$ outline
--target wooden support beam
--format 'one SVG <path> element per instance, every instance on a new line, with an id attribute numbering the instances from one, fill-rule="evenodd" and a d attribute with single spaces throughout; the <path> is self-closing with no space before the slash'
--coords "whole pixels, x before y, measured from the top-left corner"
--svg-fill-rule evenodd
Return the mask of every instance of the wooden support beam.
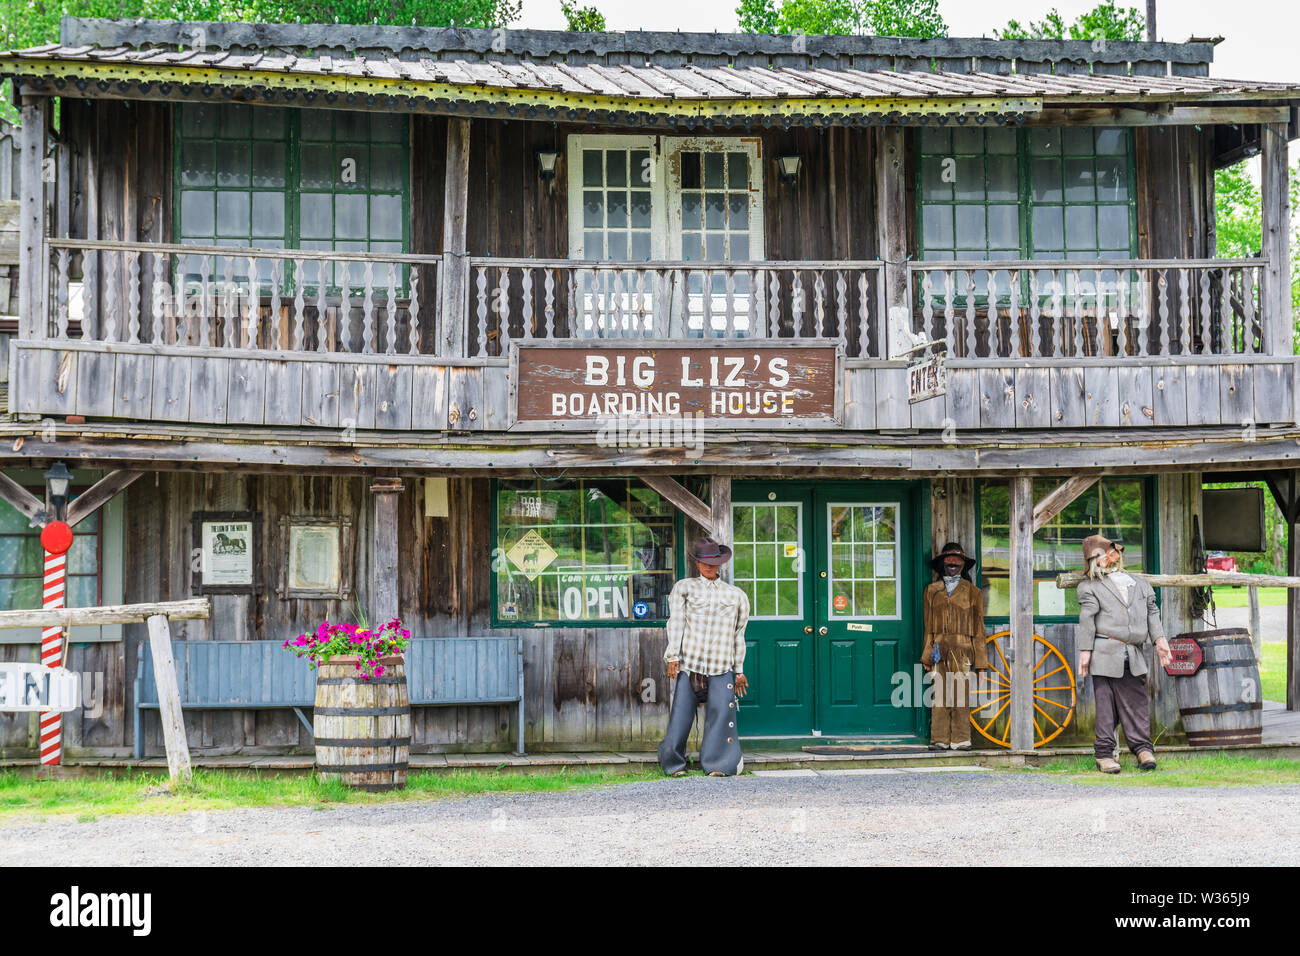
<path id="1" fill-rule="evenodd" d="M 0 499 L 11 506 L 32 521 L 45 509 L 44 503 L 6 473 L 0 472 Z"/>
<path id="2" fill-rule="evenodd" d="M 1052 126 L 1173 126 L 1235 124 L 1253 125 L 1285 121 L 1288 109 L 1284 106 L 1259 106 L 1213 105 L 1190 107 L 1179 107 L 1160 104 L 1146 109 L 1112 106 L 1054 108 L 1046 105 L 1041 112 L 1026 117 L 1022 125 L 1029 127 Z"/>
<path id="3" fill-rule="evenodd" d="M 904 143 L 904 129 L 900 126 L 885 126 L 877 130 L 877 246 L 879 258 L 884 260 L 882 301 L 886 323 L 886 341 L 883 355 L 890 356 L 899 354 L 913 347 L 912 313 L 909 306 L 907 258 L 906 215 L 907 206 Z"/>
<path id="4" fill-rule="evenodd" d="M 398 543 L 399 533 L 398 513 L 403 483 L 400 478 L 382 478 L 375 480 L 369 488 L 374 496 L 373 550 L 373 573 L 369 605 L 369 616 L 373 626 L 377 627 L 400 616 L 398 589 L 400 554 Z"/>
<path id="5" fill-rule="evenodd" d="M 1293 576 L 1249 574 L 1238 572 L 1207 571 L 1199 574 L 1149 574 L 1125 569 L 1126 573 L 1146 581 L 1153 587 L 1181 587 L 1192 588 L 1210 586 L 1232 586 L 1300 588 L 1300 575 Z M 1076 587 L 1085 578 L 1082 572 L 1059 573 L 1056 579 L 1057 587 L 1064 589 Z"/>
<path id="6" fill-rule="evenodd" d="M 712 535 L 715 541 L 730 546 L 733 533 L 732 524 L 732 481 L 729 475 L 714 474 L 710 478 L 710 507 L 712 519 Z M 721 577 L 728 582 L 733 581 L 733 562 L 728 562 L 722 566 Z"/>
<path id="7" fill-rule="evenodd" d="M 44 298 L 44 245 L 45 213 L 43 164 L 50 116 L 50 99 L 46 97 L 24 97 L 20 110 L 21 124 L 19 167 L 21 180 L 19 236 L 20 253 L 19 276 L 19 336 L 26 339 L 43 338 L 46 325 Z"/>
<path id="8" fill-rule="evenodd" d="M 444 202 L 443 248 L 444 254 L 440 282 L 442 287 L 441 308 L 441 327 L 438 334 L 439 354 L 445 358 L 465 356 L 467 346 L 467 324 L 469 273 L 467 241 L 468 185 L 470 146 L 470 120 L 466 118 L 448 118 L 447 126 Z M 478 343 L 479 349 L 486 355 L 486 343 Z"/>
<path id="9" fill-rule="evenodd" d="M 69 525 L 73 527 L 92 514 L 144 474 L 144 472 L 119 470 L 111 472 L 103 477 L 89 489 L 80 495 L 68 506 L 66 520 Z"/>
<path id="10" fill-rule="evenodd" d="M 160 613 L 148 617 L 147 622 L 164 739 L 171 781 L 180 779 L 188 782 L 192 777 L 192 771 L 174 658 L 173 658 L 168 618 Z"/>
<path id="11" fill-rule="evenodd" d="M 1012 651 L 1010 701 L 1010 746 L 1012 751 L 1031 752 L 1034 744 L 1034 702 L 1033 547 L 1033 500 L 1032 477 L 1016 477 L 1011 480 L 1010 511 L 1010 644 Z"/>
<path id="12" fill-rule="evenodd" d="M 1093 485 L 1097 482 L 1099 476 L 1094 475 L 1090 476 L 1073 476 L 1056 487 L 1035 505 L 1033 511 L 1033 531 L 1038 531 Z"/>
<path id="13" fill-rule="evenodd" d="M 1261 305 L 1266 346 L 1272 356 L 1293 356 L 1293 319 L 1291 311 L 1290 260 L 1289 244 L 1291 215 L 1289 195 L 1288 124 L 1274 123 L 1262 127 L 1261 162 L 1262 252 L 1265 263 Z"/>
<path id="14" fill-rule="evenodd" d="M 160 616 L 172 620 L 206 620 L 211 618 L 211 602 L 207 597 L 178 601 L 75 608 L 0 611 L 0 628 L 73 626 L 141 623 L 153 616 Z"/>
<path id="15" fill-rule="evenodd" d="M 712 507 L 697 497 L 676 480 L 668 476 L 645 474 L 641 474 L 640 478 L 642 482 L 666 499 L 685 515 L 710 534 L 715 534 Z"/>
<path id="16" fill-rule="evenodd" d="M 1257 585 L 1249 585 L 1248 590 L 1249 628 L 1254 645 L 1257 663 L 1262 660 L 1262 642 L 1260 605 Z"/>

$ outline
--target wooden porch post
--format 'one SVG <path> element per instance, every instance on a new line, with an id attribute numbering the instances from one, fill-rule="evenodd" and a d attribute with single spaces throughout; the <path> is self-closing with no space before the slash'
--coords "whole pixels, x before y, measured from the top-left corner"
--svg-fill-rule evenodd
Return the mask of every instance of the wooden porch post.
<path id="1" fill-rule="evenodd" d="M 885 313 L 880 318 L 883 333 L 880 358 L 887 358 L 911 347 L 912 323 L 907 284 L 906 205 L 904 157 L 904 131 L 902 127 L 881 127 L 878 134 L 877 185 L 877 256 L 885 262 L 882 279 L 885 288 L 881 297 Z"/>
<path id="2" fill-rule="evenodd" d="M 467 296 L 469 285 L 469 269 L 467 257 L 467 217 L 470 129 L 470 119 L 453 117 L 447 120 L 447 132 L 444 199 L 443 258 L 441 278 L 441 326 L 438 339 L 439 355 L 444 358 L 465 357 L 467 347 Z M 487 353 L 483 342 L 477 345 Z"/>
<path id="3" fill-rule="evenodd" d="M 1300 570 L 1300 543 L 1297 539 L 1297 532 L 1300 528 L 1300 471 L 1290 470 L 1265 474 L 1265 479 L 1282 515 L 1287 537 L 1286 575 L 1295 576 Z M 1288 587 L 1287 598 L 1286 631 L 1287 637 L 1286 706 L 1289 711 L 1300 710 L 1300 592 Z"/>
<path id="4" fill-rule="evenodd" d="M 403 483 L 400 478 L 376 478 L 370 488 L 375 501 L 373 532 L 373 564 L 370 602 L 370 620 L 373 627 L 378 627 L 399 616 L 399 559 L 398 540 L 399 528 L 398 513 Z"/>
<path id="5" fill-rule="evenodd" d="M 1290 217 L 1288 178 L 1288 145 L 1286 124 L 1269 124 L 1262 127 L 1261 179 L 1262 247 L 1265 262 L 1262 312 L 1269 355 L 1293 355 L 1293 321 L 1291 306 L 1289 243 Z"/>
<path id="6" fill-rule="evenodd" d="M 1032 477 L 1016 477 L 1011 480 L 1010 509 L 1010 640 L 1013 656 L 1011 664 L 1010 743 L 1012 751 L 1032 751 L 1034 742 L 1033 677 L 1034 656 L 1033 635 L 1033 502 Z"/>
<path id="7" fill-rule="evenodd" d="M 730 476 L 713 474 L 710 478 L 710 501 L 713 530 L 712 536 L 716 542 L 730 546 L 732 537 L 732 493 Z M 733 580 L 732 562 L 724 564 L 721 576 L 729 582 Z"/>
<path id="8" fill-rule="evenodd" d="M 44 246 L 45 213 L 43 164 L 50 112 L 50 98 L 24 96 L 21 108 L 20 159 L 20 195 L 19 330 L 21 339 L 45 338 L 46 318 L 44 295 Z"/>

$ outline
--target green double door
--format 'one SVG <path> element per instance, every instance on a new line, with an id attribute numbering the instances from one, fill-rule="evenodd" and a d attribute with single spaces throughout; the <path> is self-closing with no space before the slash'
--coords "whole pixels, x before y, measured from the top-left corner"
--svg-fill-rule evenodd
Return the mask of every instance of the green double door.
<path id="1" fill-rule="evenodd" d="M 751 606 L 745 666 L 751 689 L 740 705 L 740 731 L 743 736 L 827 735 L 909 736 L 921 733 L 924 716 L 910 690 L 921 647 L 920 598 L 929 538 L 928 516 L 922 513 L 919 486 L 913 482 L 781 482 L 734 484 L 733 489 L 734 583 L 749 593 Z"/>

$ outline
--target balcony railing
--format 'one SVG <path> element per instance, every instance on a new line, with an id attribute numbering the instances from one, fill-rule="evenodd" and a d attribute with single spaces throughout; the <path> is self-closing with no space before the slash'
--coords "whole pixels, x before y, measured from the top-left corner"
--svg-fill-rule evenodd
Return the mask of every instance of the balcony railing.
<path id="1" fill-rule="evenodd" d="M 490 258 L 448 261 L 439 256 L 47 239 L 46 321 L 38 338 L 198 349 L 485 358 L 505 357 L 511 342 L 587 339 L 818 338 L 842 343 L 848 358 L 880 360 L 900 350 L 886 339 L 885 267 L 880 261 L 692 262 L 620 263 L 566 260 Z M 946 343 L 949 357 L 977 361 L 1237 356 L 1268 353 L 1269 324 L 1286 319 L 1264 314 L 1260 291 L 1267 263 L 1263 259 L 1079 261 L 913 262 L 905 269 L 913 328 Z M 442 283 L 451 265 L 463 271 L 464 300 L 444 306 Z"/>
<path id="2" fill-rule="evenodd" d="M 242 350 L 280 350 L 324 353 L 433 354 L 438 315 L 438 276 L 442 257 L 350 252 L 172 245 L 48 239 L 49 260 L 46 338 L 96 342 Z"/>
<path id="3" fill-rule="evenodd" d="M 848 357 L 880 358 L 884 347 L 882 264 L 877 261 L 718 263 L 685 262 L 627 263 L 563 260 L 472 258 L 467 336 L 469 355 L 504 356 L 510 342 L 559 339 L 820 338 L 843 341 Z"/>
<path id="4" fill-rule="evenodd" d="M 1103 261 L 920 262 L 909 265 L 914 316 L 929 339 L 945 341 L 951 358 L 996 360 L 1012 358 L 1065 359 L 1121 357 L 1266 354 L 1265 318 L 1260 309 L 1260 289 L 1266 261 L 1258 259 L 1234 260 L 1125 260 Z"/>

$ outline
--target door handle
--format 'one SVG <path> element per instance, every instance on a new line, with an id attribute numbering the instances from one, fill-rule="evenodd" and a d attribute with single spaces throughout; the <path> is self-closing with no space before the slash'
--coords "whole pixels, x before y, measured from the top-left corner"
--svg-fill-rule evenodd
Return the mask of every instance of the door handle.
<path id="1" fill-rule="evenodd" d="M 804 627 L 804 634 L 813 634 L 813 627 L 809 625 Z"/>
<path id="2" fill-rule="evenodd" d="M 821 626 L 818 630 L 818 634 L 822 636 L 828 635 L 828 626 Z"/>

